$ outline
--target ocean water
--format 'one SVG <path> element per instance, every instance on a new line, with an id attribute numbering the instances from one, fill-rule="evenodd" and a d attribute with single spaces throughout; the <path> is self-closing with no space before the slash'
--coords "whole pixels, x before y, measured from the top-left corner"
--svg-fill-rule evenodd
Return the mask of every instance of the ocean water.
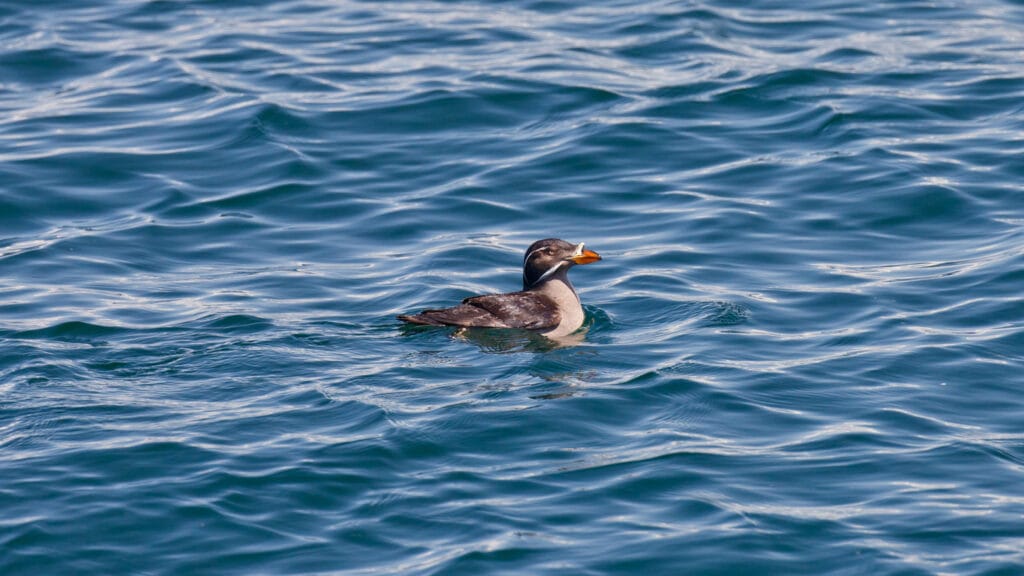
<path id="1" fill-rule="evenodd" d="M 593 574 L 1023 574 L 1024 549 L 1024 4 L 1011 1 L 640 1 L 379 2 L 292 0 L 254 2 L 91 0 L 80 2 L 0 2 L 0 574 Z M 522 252 L 532 241 L 553 236 L 586 243 L 605 259 L 571 273 L 588 314 L 584 330 L 559 343 L 525 333 L 403 327 L 393 316 L 519 287 Z"/>

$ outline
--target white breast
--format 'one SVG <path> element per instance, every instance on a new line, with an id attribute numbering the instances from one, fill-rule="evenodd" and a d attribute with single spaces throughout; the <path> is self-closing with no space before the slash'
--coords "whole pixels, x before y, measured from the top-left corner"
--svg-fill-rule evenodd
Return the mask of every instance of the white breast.
<path id="1" fill-rule="evenodd" d="M 538 287 L 536 291 L 550 297 L 556 304 L 561 317 L 559 325 L 550 331 L 541 333 L 545 336 L 554 338 L 571 334 L 581 327 L 585 318 L 585 314 L 577 294 L 567 279 L 555 278 Z"/>

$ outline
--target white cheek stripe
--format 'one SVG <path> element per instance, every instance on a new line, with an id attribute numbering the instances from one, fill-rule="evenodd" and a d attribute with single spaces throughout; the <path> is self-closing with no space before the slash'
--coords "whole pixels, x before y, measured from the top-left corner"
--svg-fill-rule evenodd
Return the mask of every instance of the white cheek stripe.
<path id="1" fill-rule="evenodd" d="M 530 285 L 532 286 L 538 284 L 557 271 L 565 262 L 559 262 L 547 270 L 543 275 Z"/>

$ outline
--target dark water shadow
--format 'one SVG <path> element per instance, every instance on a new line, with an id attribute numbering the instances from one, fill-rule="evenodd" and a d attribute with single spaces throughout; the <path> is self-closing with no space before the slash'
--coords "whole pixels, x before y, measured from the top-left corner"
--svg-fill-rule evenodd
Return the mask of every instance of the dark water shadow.
<path id="1" fill-rule="evenodd" d="M 451 339 L 464 341 L 475 345 L 483 352 L 500 354 L 524 352 L 543 354 L 555 350 L 577 346 L 585 343 L 589 326 L 585 325 L 578 332 L 558 338 L 550 338 L 527 330 L 500 328 L 462 328 L 402 325 L 399 330 L 403 336 L 410 336 L 418 333 L 441 330 L 447 331 Z"/>

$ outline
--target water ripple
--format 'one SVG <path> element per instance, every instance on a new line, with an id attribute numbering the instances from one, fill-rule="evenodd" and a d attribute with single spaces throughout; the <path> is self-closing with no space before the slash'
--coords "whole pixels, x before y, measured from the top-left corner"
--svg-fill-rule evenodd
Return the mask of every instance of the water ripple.
<path id="1" fill-rule="evenodd" d="M 147 572 L 415 573 L 846 573 L 852 564 L 870 574 L 1015 573 L 1024 562 L 1020 549 L 1024 448 L 1019 426 L 1024 327 L 1020 319 L 1022 128 L 1019 7 L 1006 3 L 818 1 L 815 5 L 653 2 L 571 3 L 556 1 L 359 3 L 294 0 L 246 4 L 95 1 L 77 5 L 0 5 L 0 444 L 5 473 L 0 481 L 0 571 L 5 574 Z M 588 316 L 584 331 L 559 343 L 518 332 L 402 328 L 393 316 L 478 294 L 518 289 L 523 248 L 549 235 L 585 242 L 606 258 L 572 273 Z"/>

